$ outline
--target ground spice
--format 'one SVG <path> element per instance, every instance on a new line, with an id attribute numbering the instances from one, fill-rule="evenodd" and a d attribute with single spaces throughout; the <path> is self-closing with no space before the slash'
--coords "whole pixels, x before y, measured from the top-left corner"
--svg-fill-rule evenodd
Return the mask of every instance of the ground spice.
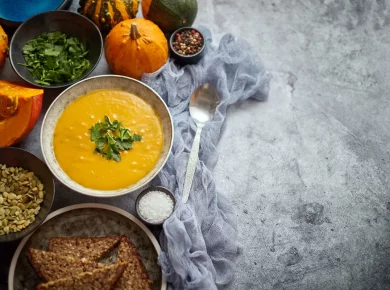
<path id="1" fill-rule="evenodd" d="M 175 34 L 175 38 L 173 43 L 173 47 L 176 52 L 182 55 L 189 55 L 187 56 L 193 55 L 200 51 L 204 44 L 204 41 L 199 32 L 193 29 L 191 30 L 184 30 L 180 32 Z"/>

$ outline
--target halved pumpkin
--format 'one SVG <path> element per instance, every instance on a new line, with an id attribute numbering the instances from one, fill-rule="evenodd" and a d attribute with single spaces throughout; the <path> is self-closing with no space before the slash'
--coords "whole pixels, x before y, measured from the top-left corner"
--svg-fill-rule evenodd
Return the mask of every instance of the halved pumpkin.
<path id="1" fill-rule="evenodd" d="M 8 37 L 1 26 L 0 24 L 0 68 L 4 66 L 5 61 L 8 56 L 9 47 L 8 44 Z"/>
<path id="2" fill-rule="evenodd" d="M 0 80 L 0 147 L 10 146 L 22 140 L 34 127 L 40 115 L 44 91 L 40 89 L 29 88 L 19 84 Z"/>

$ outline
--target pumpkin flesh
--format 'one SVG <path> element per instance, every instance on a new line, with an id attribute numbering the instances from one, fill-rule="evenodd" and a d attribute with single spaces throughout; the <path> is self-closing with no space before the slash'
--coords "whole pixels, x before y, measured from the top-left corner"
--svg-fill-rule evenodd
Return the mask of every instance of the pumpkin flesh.
<path id="1" fill-rule="evenodd" d="M 9 51 L 8 42 L 8 37 L 1 26 L 0 27 L 0 68 L 3 66 L 8 55 L 8 49 Z"/>
<path id="2" fill-rule="evenodd" d="M 0 81 L 0 147 L 6 146 L 10 146 L 22 140 L 34 127 L 39 118 L 42 106 L 43 95 L 44 91 L 41 89 L 34 89 L 25 87 L 18 84 L 5 81 Z"/>
<path id="3" fill-rule="evenodd" d="M 120 23 L 110 32 L 106 39 L 105 50 L 105 54 L 107 62 L 111 70 L 116 74 L 132 77 L 137 79 L 141 79 L 143 73 L 150 73 L 154 72 L 164 65 L 168 59 L 168 46 L 166 38 L 159 28 L 154 24 L 147 20 L 139 18 L 140 19 L 127 20 Z"/>

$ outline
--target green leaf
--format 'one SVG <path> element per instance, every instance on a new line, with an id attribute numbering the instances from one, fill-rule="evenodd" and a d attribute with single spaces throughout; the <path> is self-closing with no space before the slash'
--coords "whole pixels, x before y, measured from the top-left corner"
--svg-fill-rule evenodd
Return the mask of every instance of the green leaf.
<path id="1" fill-rule="evenodd" d="M 101 136 L 100 131 L 100 124 L 98 123 L 96 124 L 89 129 L 91 133 L 91 137 L 90 139 L 92 142 L 96 140 Z"/>
<path id="2" fill-rule="evenodd" d="M 106 158 L 107 160 L 111 160 L 112 159 L 113 151 L 111 147 L 112 146 L 108 146 L 108 148 Z"/>
<path id="3" fill-rule="evenodd" d="M 129 130 L 122 127 L 120 130 L 120 137 L 121 141 L 125 140 L 129 140 L 131 139 L 131 135 Z"/>
<path id="4" fill-rule="evenodd" d="M 75 37 L 69 36 L 57 30 L 56 32 L 44 33 L 26 43 L 21 50 L 24 57 L 25 63 L 19 64 L 27 67 L 35 82 L 46 85 L 55 84 L 60 84 L 78 79 L 92 66 L 87 58 L 88 51 L 85 46 L 85 43 Z"/>
<path id="5" fill-rule="evenodd" d="M 99 137 L 95 142 L 96 145 L 100 152 L 102 152 L 104 150 L 105 142 L 104 137 Z"/>
<path id="6" fill-rule="evenodd" d="M 106 121 L 97 123 L 89 129 L 90 133 L 90 140 L 95 143 L 96 146 L 94 150 L 95 153 L 99 153 L 100 155 L 108 160 L 112 159 L 118 163 L 121 159 L 120 155 L 121 151 L 129 150 L 133 148 L 132 143 L 138 141 L 142 139 L 142 135 L 135 134 L 131 135 L 130 130 L 122 126 L 122 123 L 117 120 L 111 121 L 109 117 L 105 114 L 104 119 Z"/>
<path id="7" fill-rule="evenodd" d="M 135 134 L 131 137 L 133 137 L 133 142 L 140 141 L 142 140 L 142 136 L 137 134 Z"/>
<path id="8" fill-rule="evenodd" d="M 120 154 L 114 153 L 113 153 L 112 157 L 114 161 L 119 162 L 120 162 L 121 159 Z"/>
<path id="9" fill-rule="evenodd" d="M 125 141 L 117 140 L 116 142 L 117 146 L 121 149 L 119 150 L 128 150 L 132 148 L 133 147 L 131 142 L 127 141 Z"/>
<path id="10" fill-rule="evenodd" d="M 107 122 L 109 126 L 112 126 L 112 124 L 108 116 L 106 114 L 104 117 L 106 124 Z"/>
<path id="11" fill-rule="evenodd" d="M 50 83 L 48 82 L 36 80 L 35 82 L 39 84 L 46 85 L 50 85 Z"/>

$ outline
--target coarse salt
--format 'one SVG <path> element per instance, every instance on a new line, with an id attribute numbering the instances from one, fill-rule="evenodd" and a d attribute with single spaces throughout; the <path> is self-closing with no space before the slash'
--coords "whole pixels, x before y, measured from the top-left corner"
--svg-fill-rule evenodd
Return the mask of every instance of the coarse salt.
<path id="1" fill-rule="evenodd" d="M 142 196 L 139 202 L 139 211 L 142 217 L 147 221 L 151 223 L 158 223 L 163 221 L 170 216 L 173 210 L 174 204 L 170 196 L 165 193 L 161 191 L 151 191 Z"/>

